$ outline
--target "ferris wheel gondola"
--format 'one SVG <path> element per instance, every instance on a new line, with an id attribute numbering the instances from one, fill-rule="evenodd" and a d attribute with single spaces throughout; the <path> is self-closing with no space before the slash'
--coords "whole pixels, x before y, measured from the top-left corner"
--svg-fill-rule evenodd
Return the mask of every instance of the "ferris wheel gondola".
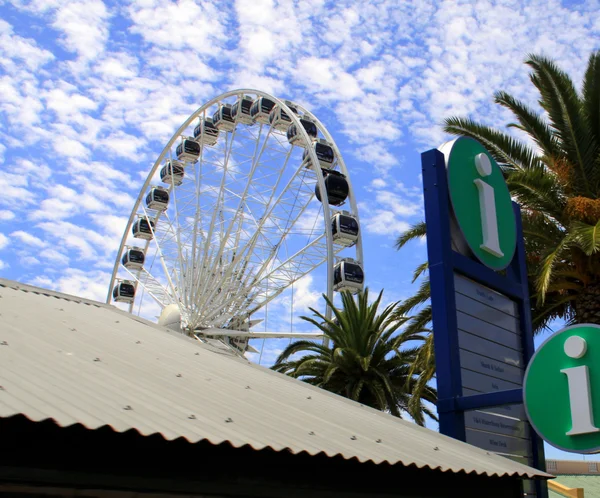
<path id="1" fill-rule="evenodd" d="M 193 135 L 195 140 L 202 146 L 206 145 L 209 146 L 213 146 L 217 143 L 219 135 L 219 131 L 213 122 L 211 118 L 201 118 L 199 123 L 194 129 Z"/>
<path id="2" fill-rule="evenodd" d="M 182 184 L 185 173 L 183 165 L 178 161 L 171 160 L 167 160 L 163 166 L 160 171 L 160 177 L 162 182 L 173 185 L 178 186 Z"/>
<path id="3" fill-rule="evenodd" d="M 233 119 L 236 123 L 242 123 L 248 125 L 255 123 L 253 119 L 250 112 L 253 102 L 252 98 L 246 96 L 242 96 L 233 104 L 232 108 L 231 115 Z"/>
<path id="4" fill-rule="evenodd" d="M 302 147 L 306 146 L 305 142 L 299 128 L 293 123 L 289 125 L 286 134 L 287 138 L 290 144 L 294 145 L 298 145 Z M 314 122 L 306 118 L 300 118 L 300 123 L 306 132 L 311 138 L 316 139 L 318 134 L 318 130 Z M 307 155 L 303 154 L 303 159 L 305 159 Z"/>
<path id="5" fill-rule="evenodd" d="M 189 117 L 167 144 L 155 162 L 133 208 L 114 265 L 107 302 L 124 303 L 131 312 L 143 313 L 144 304 L 149 298 L 161 307 L 159 324 L 178 328 L 201 339 L 217 337 L 240 354 L 250 350 L 248 338 L 257 335 L 249 329 L 261 321 L 257 315 L 298 280 L 324 265 L 327 270 L 326 293 L 332 300 L 334 290 L 360 290 L 364 282 L 362 263 L 362 244 L 357 206 L 348 171 L 331 135 L 313 114 L 301 106 L 255 90 L 237 90 L 222 95 L 206 103 Z M 129 237 L 145 242 L 142 247 L 129 243 Z M 158 177 L 164 186 L 155 185 Z"/>
<path id="6" fill-rule="evenodd" d="M 126 249 L 121 260 L 121 264 L 126 268 L 132 270 L 138 270 L 142 269 L 145 261 L 145 255 L 143 249 L 136 247 L 126 247 Z"/>
<path id="7" fill-rule="evenodd" d="M 308 147 L 313 149 L 319 165 L 323 168 L 327 169 L 335 162 L 335 154 L 333 148 L 323 139 L 314 139 Z M 307 167 L 312 167 L 313 163 L 312 154 L 308 148 L 303 153 L 302 158 Z"/>

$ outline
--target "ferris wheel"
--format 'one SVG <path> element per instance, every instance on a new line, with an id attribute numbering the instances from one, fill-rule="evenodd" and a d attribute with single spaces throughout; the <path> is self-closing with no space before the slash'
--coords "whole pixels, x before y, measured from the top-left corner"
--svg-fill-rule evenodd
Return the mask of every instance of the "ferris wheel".
<path id="1" fill-rule="evenodd" d="M 107 303 L 120 303 L 132 313 L 140 313 L 144 299 L 154 301 L 160 309 L 159 324 L 183 331 L 203 341 L 217 340 L 241 354 L 252 350 L 248 343 L 249 338 L 322 337 L 318 334 L 271 332 L 255 332 L 250 329 L 262 320 L 252 318 L 297 281 L 325 264 L 328 277 L 322 288 L 331 301 L 335 291 L 361 291 L 364 283 L 361 233 L 358 211 L 349 173 L 334 140 L 320 121 L 302 106 L 256 90 L 236 90 L 222 94 L 202 106 L 187 119 L 168 142 L 156 160 L 135 202 L 119 247 L 110 282 Z"/>

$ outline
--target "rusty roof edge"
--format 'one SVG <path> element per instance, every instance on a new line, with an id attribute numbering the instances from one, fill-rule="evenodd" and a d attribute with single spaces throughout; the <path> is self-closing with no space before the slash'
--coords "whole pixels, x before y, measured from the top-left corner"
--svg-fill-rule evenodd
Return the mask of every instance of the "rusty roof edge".
<path id="1" fill-rule="evenodd" d="M 427 464 L 419 465 L 413 462 L 406 463 L 402 461 L 392 462 L 385 460 L 378 462 L 368 458 L 362 459 L 356 456 L 347 457 L 341 452 L 331 454 L 323 450 L 311 452 L 307 450 L 295 451 L 291 448 L 287 447 L 276 449 L 268 445 L 258 446 L 248 443 L 236 445 L 229 440 L 214 442 L 207 438 L 202 438 L 196 441 L 192 441 L 184 436 L 169 438 L 160 432 L 145 434 L 133 427 L 120 431 L 108 424 L 95 428 L 91 428 L 80 422 L 66 426 L 62 426 L 52 417 L 40 420 L 35 420 L 24 414 L 20 413 L 3 419 L 8 421 L 12 420 L 23 419 L 35 424 L 44 424 L 51 423 L 57 427 L 67 429 L 79 427 L 89 431 L 96 431 L 109 428 L 115 434 L 135 433 L 141 437 L 159 437 L 166 442 L 173 442 L 182 440 L 192 445 L 204 442 L 214 446 L 228 446 L 235 449 L 249 448 L 257 452 L 266 451 L 272 451 L 276 453 L 282 453 L 287 452 L 294 455 L 302 455 L 317 456 L 322 455 L 330 459 L 340 458 L 346 461 L 356 461 L 360 463 L 370 463 L 377 466 L 393 466 L 400 465 L 407 468 L 412 467 L 419 469 L 427 469 L 444 473 L 475 475 L 501 478 L 506 477 L 514 477 L 536 479 L 551 479 L 556 477 L 540 471 L 536 473 L 516 471 L 512 473 L 505 472 L 501 474 L 497 472 L 479 472 L 475 470 L 468 472 L 463 469 L 457 470 L 450 468 L 444 469 L 440 466 L 432 466 Z M 521 465 L 517 462 L 512 462 Z"/>

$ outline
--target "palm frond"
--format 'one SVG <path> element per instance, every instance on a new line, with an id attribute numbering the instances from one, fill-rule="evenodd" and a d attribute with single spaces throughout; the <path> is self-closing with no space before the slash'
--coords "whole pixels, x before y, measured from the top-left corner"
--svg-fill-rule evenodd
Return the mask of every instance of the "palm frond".
<path id="1" fill-rule="evenodd" d="M 589 57 L 586 71 L 584 76 L 582 96 L 583 100 L 583 112 L 587 127 L 593 142 L 594 151 L 591 152 L 596 158 L 596 169 L 599 173 L 595 177 L 594 191 L 596 192 L 600 186 L 600 181 L 598 177 L 600 174 L 600 51 L 595 51 Z"/>
<path id="2" fill-rule="evenodd" d="M 544 258 L 540 266 L 538 274 L 535 282 L 538 295 L 538 300 L 542 305 L 545 300 L 547 291 L 553 276 L 553 270 L 558 263 L 573 240 L 572 236 L 566 235 L 560 243 L 555 247 L 550 249 Z"/>
<path id="3" fill-rule="evenodd" d="M 478 123 L 468 118 L 451 117 L 444 120 L 444 131 L 454 135 L 462 135 L 467 136 L 479 141 L 488 149 L 490 153 L 499 164 L 510 169 L 528 169 L 536 167 L 541 167 L 543 164 L 540 159 L 531 148 L 518 140 L 504 133 Z"/>
<path id="4" fill-rule="evenodd" d="M 423 220 L 413 225 L 407 230 L 399 236 L 395 244 L 396 249 L 400 249 L 410 241 L 426 236 L 427 229 L 426 228 L 426 224 Z"/>
<path id="5" fill-rule="evenodd" d="M 556 219 L 561 220 L 563 216 L 564 209 L 566 204 L 566 198 L 562 188 L 556 176 L 543 168 L 529 168 L 531 169 L 511 172 L 507 177 L 506 181 L 510 191 L 521 205 L 523 209 L 542 212 L 547 216 L 551 216 Z"/>
<path id="6" fill-rule="evenodd" d="M 428 261 L 427 261 L 423 263 L 417 266 L 417 267 L 413 273 L 413 278 L 411 283 L 414 283 L 420 277 L 428 270 Z"/>
<path id="7" fill-rule="evenodd" d="M 526 105 L 506 92 L 502 91 L 497 91 L 494 96 L 494 101 L 499 104 L 508 109 L 517 117 L 520 125 L 510 125 L 518 128 L 528 133 L 547 156 L 553 157 L 557 156 L 560 152 L 552 131 L 546 122 L 536 113 Z"/>
<path id="8" fill-rule="evenodd" d="M 426 328 L 432 319 L 432 309 L 430 304 L 418 312 L 410 321 L 404 330 L 408 333 L 415 333 Z"/>
<path id="9" fill-rule="evenodd" d="M 419 288 L 416 293 L 399 304 L 395 311 L 397 318 L 407 315 L 415 308 L 427 302 L 430 298 L 430 287 L 429 278 L 423 280 Z"/>
<path id="10" fill-rule="evenodd" d="M 525 63 L 533 69 L 530 79 L 539 91 L 541 96 L 539 103 L 546 110 L 563 154 L 574 167 L 576 174 L 574 180 L 576 191 L 582 195 L 591 195 L 591 186 L 590 179 L 594 175 L 593 166 L 596 159 L 593 155 L 593 145 L 590 134 L 584 125 L 585 120 L 582 114 L 582 104 L 571 78 L 557 66 L 555 62 L 547 57 L 536 55 L 530 55 Z"/>
<path id="11" fill-rule="evenodd" d="M 583 250 L 585 254 L 589 256 L 600 251 L 600 221 L 594 225 L 590 225 L 586 223 L 575 221 L 571 228 L 571 233 L 578 246 Z"/>

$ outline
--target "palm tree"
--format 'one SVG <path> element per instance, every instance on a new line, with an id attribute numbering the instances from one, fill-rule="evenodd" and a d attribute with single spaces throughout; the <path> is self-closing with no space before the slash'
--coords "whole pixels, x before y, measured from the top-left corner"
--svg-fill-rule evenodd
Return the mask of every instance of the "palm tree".
<path id="1" fill-rule="evenodd" d="M 403 334 L 398 331 L 404 321 L 392 319 L 396 303 L 390 304 L 378 315 L 378 308 L 382 300 L 383 290 L 371 305 L 368 301 L 368 288 L 355 299 L 349 292 L 341 292 L 342 308 L 337 310 L 325 295 L 326 302 L 333 310 L 334 318 L 329 319 L 314 309 L 310 308 L 315 318 L 301 317 L 322 331 L 329 340 L 330 345 L 304 340 L 292 343 L 280 354 L 272 368 L 278 371 L 358 402 L 400 417 L 402 411 L 406 411 L 420 425 L 424 425 L 426 415 L 434 419 L 435 415 L 424 405 L 424 401 L 435 402 L 436 391 L 427 384 L 427 372 L 419 363 L 420 346 L 410 347 L 410 343 L 425 343 L 427 336 L 419 333 Z M 304 355 L 297 359 L 291 358 L 300 353 Z"/>
<path id="2" fill-rule="evenodd" d="M 539 332 L 558 317 L 569 323 L 600 323 L 600 50 L 590 54 L 581 92 L 577 91 L 571 78 L 551 60 L 542 56 L 530 55 L 525 62 L 532 70 L 529 78 L 540 94 L 539 103 L 546 116 L 537 113 L 522 102 L 503 91 L 496 92 L 494 98 L 496 103 L 510 110 L 516 119 L 507 126 L 525 132 L 531 144 L 467 118 L 453 117 L 446 119 L 444 128 L 447 133 L 471 137 L 482 143 L 502 168 L 512 195 L 521 206 L 531 294 L 534 331 Z M 397 309 L 403 316 L 416 306 L 426 303 L 429 297 L 429 285 L 426 278 L 417 293 Z M 400 249 L 409 241 L 426 234 L 425 222 L 416 224 L 398 238 L 396 246 Z M 428 323 L 431 317 L 430 307 L 421 309 L 418 327 Z M 427 269 L 425 264 L 416 271 L 417 278 Z"/>

